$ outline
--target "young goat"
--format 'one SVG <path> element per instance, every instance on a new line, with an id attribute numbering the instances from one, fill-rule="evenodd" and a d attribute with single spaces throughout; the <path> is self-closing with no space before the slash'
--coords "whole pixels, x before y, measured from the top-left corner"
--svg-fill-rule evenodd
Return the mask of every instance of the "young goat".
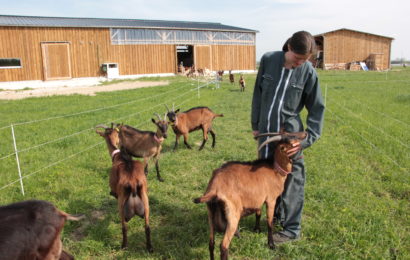
<path id="1" fill-rule="evenodd" d="M 210 258 L 214 259 L 215 231 L 220 232 L 225 232 L 223 240 L 220 246 L 220 253 L 221 259 L 227 259 L 229 245 L 237 229 L 241 217 L 256 213 L 256 221 L 255 230 L 259 230 L 259 224 L 262 204 L 266 204 L 268 227 L 268 244 L 271 249 L 274 249 L 273 237 L 272 230 L 274 211 L 276 200 L 283 192 L 285 180 L 292 169 L 292 162 L 287 154 L 287 150 L 292 148 L 292 143 L 296 139 L 301 140 L 305 138 L 306 133 L 282 133 L 268 139 L 261 145 L 259 149 L 271 142 L 279 142 L 276 147 L 274 156 L 274 160 L 259 160 L 252 162 L 229 162 L 214 171 L 205 193 L 202 197 L 194 199 L 195 203 L 207 203 L 210 237 L 209 244 Z"/>
<path id="2" fill-rule="evenodd" d="M 128 246 L 127 234 L 127 223 L 133 216 L 137 215 L 144 218 L 145 222 L 146 247 L 149 252 L 153 252 L 150 235 L 149 216 L 148 186 L 143 164 L 141 162 L 129 159 L 129 156 L 124 156 L 122 152 L 117 149 L 119 140 L 118 131 L 112 127 L 111 128 L 105 127 L 104 133 L 97 130 L 95 131 L 105 139 L 109 153 L 112 158 L 112 167 L 110 175 L 109 184 L 111 190 L 110 194 L 117 198 L 118 208 L 121 220 L 123 237 L 122 242 L 122 249 Z"/>
<path id="3" fill-rule="evenodd" d="M 39 200 L 28 200 L 7 205 L 0 207 L 0 259 L 25 259 L 54 260 L 61 259 L 66 260 L 75 258 L 63 250 L 62 251 L 61 233 L 66 220 L 78 220 L 83 217 L 73 216 L 58 209 L 50 202 Z"/>
<path id="4" fill-rule="evenodd" d="M 240 75 L 239 83 L 241 90 L 241 92 L 244 92 L 245 90 L 245 86 L 246 84 L 244 79 L 242 75 Z"/>
<path id="5" fill-rule="evenodd" d="M 231 70 L 229 70 L 229 79 L 231 84 L 233 85 L 234 83 L 234 74 L 231 73 Z"/>
<path id="6" fill-rule="evenodd" d="M 169 120 L 176 137 L 175 145 L 174 150 L 177 148 L 181 134 L 184 138 L 184 143 L 189 149 L 193 149 L 188 143 L 188 137 L 190 132 L 200 129 L 202 129 L 203 133 L 203 141 L 199 149 L 202 150 L 205 144 L 208 139 L 208 132 L 210 133 L 213 139 L 212 146 L 213 148 L 215 145 L 215 133 L 212 129 L 212 122 L 215 117 L 223 117 L 223 114 L 215 114 L 210 108 L 206 107 L 195 107 L 188 110 L 184 112 L 178 113 L 180 109 L 174 110 L 174 106 L 171 112 L 166 105 L 167 111 L 167 116 Z"/>
<path id="7" fill-rule="evenodd" d="M 163 180 L 160 175 L 159 164 L 159 159 L 160 153 L 162 149 L 162 144 L 167 135 L 168 123 L 165 119 L 165 114 L 163 119 L 157 114 L 158 119 L 156 122 L 153 118 L 152 121 L 157 127 L 157 132 L 147 131 L 142 131 L 126 125 L 117 125 L 119 132 L 120 147 L 125 153 L 135 157 L 144 159 L 144 170 L 147 175 L 148 173 L 148 163 L 149 159 L 154 158 L 157 175 L 157 179 L 162 182 Z"/>

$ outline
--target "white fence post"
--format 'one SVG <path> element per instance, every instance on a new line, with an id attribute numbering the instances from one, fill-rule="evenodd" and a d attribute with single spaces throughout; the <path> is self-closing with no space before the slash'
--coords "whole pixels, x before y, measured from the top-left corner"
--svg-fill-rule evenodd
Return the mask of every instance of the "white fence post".
<path id="1" fill-rule="evenodd" d="M 14 148 L 16 157 L 18 171 L 20 179 L 21 189 L 23 196 L 25 195 L 24 190 L 24 188 L 22 180 L 20 165 L 19 161 L 18 152 L 16 144 L 16 141 L 14 132 L 14 128 L 12 124 L 11 125 L 12 135 L 14 144 Z"/>

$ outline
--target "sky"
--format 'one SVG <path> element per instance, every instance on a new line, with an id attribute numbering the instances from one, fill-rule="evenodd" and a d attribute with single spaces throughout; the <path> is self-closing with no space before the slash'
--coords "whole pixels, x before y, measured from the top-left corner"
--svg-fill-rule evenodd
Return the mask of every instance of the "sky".
<path id="1" fill-rule="evenodd" d="M 256 43 L 256 56 L 258 61 L 265 52 L 281 49 L 284 42 L 296 31 L 305 30 L 315 35 L 343 28 L 385 36 L 394 38 L 392 45 L 391 56 L 392 60 L 405 58 L 410 61 L 410 0 L 345 0 L 341 1 L 321 0 L 204 0 L 200 1 L 192 0 L 76 0 L 0 0 L 0 15 L 9 15 L 102 18 L 115 18 L 181 21 L 208 22 L 215 22 L 238 27 L 257 30 Z"/>

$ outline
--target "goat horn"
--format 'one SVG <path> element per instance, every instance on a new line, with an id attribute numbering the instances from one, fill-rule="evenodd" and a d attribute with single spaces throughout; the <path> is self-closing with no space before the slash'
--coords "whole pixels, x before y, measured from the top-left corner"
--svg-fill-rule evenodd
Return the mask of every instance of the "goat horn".
<path id="1" fill-rule="evenodd" d="M 282 140 L 282 135 L 278 135 L 274 136 L 270 138 L 269 138 L 259 146 L 258 151 L 260 151 L 263 147 L 269 143 L 273 142 L 277 142 L 281 140 Z"/>
<path id="2" fill-rule="evenodd" d="M 276 136 L 282 134 L 280 133 L 270 132 L 272 133 L 263 133 L 258 135 L 253 138 L 256 139 L 257 139 L 261 137 L 270 136 Z"/>
<path id="3" fill-rule="evenodd" d="M 159 114 L 158 113 L 154 113 L 154 116 L 155 114 L 158 118 L 160 122 L 162 120 Z"/>
<path id="4" fill-rule="evenodd" d="M 165 103 L 165 106 L 167 110 L 168 113 L 169 111 L 169 109 L 167 105 Z"/>
<path id="5" fill-rule="evenodd" d="M 173 102 L 172 112 L 173 111 L 174 112 L 175 111 L 174 104 Z"/>
<path id="6" fill-rule="evenodd" d="M 109 128 L 109 127 L 103 124 L 101 124 L 94 127 L 97 128 L 105 128 L 103 129 Z"/>

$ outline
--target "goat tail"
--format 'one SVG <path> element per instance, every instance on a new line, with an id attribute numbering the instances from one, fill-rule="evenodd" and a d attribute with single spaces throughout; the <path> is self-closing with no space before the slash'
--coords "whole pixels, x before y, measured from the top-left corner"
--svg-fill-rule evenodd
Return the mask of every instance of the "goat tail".
<path id="1" fill-rule="evenodd" d="M 79 214 L 73 215 L 65 212 L 61 210 L 58 210 L 61 216 L 62 216 L 67 220 L 69 220 L 78 221 L 85 218 L 85 215 L 83 214 Z"/>
<path id="2" fill-rule="evenodd" d="M 223 112 L 222 114 L 214 114 L 214 118 L 219 117 L 224 117 L 224 116 Z"/>
<path id="3" fill-rule="evenodd" d="M 202 196 L 198 198 L 196 198 L 192 201 L 197 204 L 211 201 L 213 199 L 217 196 L 216 195 L 214 192 L 209 192 L 207 193 Z"/>

